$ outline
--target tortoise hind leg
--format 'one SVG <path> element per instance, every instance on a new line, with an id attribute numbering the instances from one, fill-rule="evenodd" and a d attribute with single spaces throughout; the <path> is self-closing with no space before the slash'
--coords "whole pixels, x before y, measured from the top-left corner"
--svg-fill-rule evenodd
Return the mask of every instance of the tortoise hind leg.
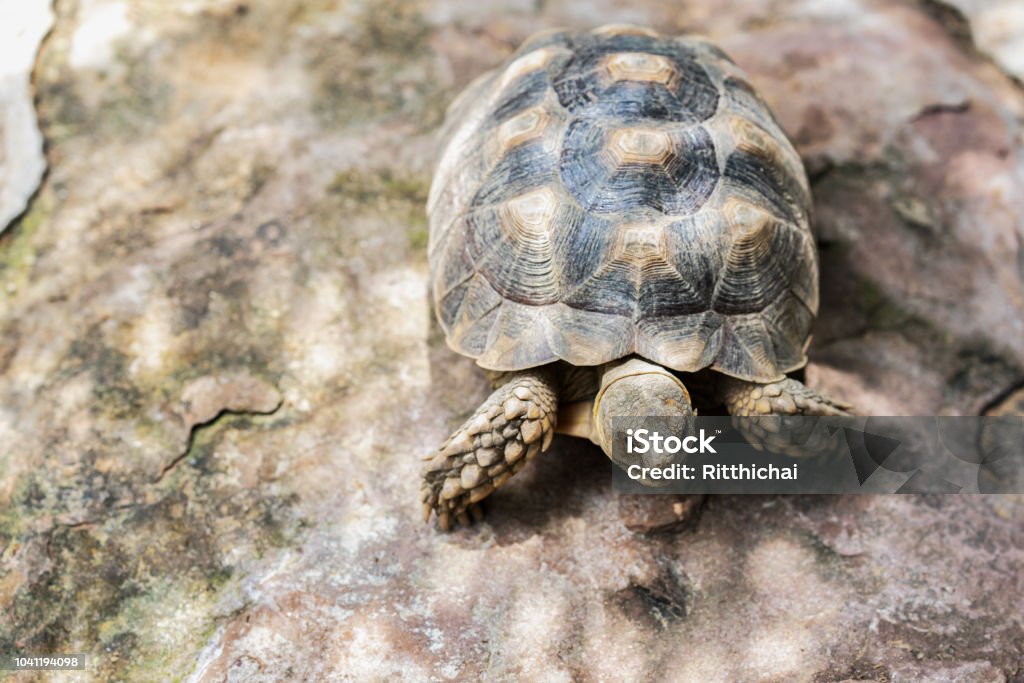
<path id="1" fill-rule="evenodd" d="M 442 530 L 449 530 L 453 521 L 468 525 L 471 515 L 480 515 L 477 503 L 504 483 L 528 461 L 547 449 L 554 434 L 557 409 L 556 386 L 550 372 L 545 370 L 531 370 L 509 374 L 505 383 L 498 387 L 471 417 L 429 459 L 423 471 L 422 498 L 425 521 L 429 521 L 431 513 L 436 513 Z"/>
<path id="2" fill-rule="evenodd" d="M 825 397 L 798 381 L 790 378 L 766 384 L 755 383 L 728 377 L 722 377 L 719 386 L 720 395 L 733 419 L 734 425 L 754 448 L 764 448 L 795 457 L 801 457 L 819 454 L 832 446 L 825 431 L 814 432 L 815 422 L 803 420 L 783 420 L 783 425 L 752 419 L 762 416 L 849 416 L 850 405 Z"/>

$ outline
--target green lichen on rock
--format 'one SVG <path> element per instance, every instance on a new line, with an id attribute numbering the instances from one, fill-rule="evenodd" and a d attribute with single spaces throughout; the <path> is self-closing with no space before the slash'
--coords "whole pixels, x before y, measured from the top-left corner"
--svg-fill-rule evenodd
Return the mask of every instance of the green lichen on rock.
<path id="1" fill-rule="evenodd" d="M 856 289 L 851 303 L 864 313 L 869 327 L 874 330 L 898 331 L 905 335 L 927 335 L 935 332 L 935 327 L 926 320 L 909 311 L 890 296 L 886 295 L 878 284 L 867 280 L 861 280 Z"/>
<path id="2" fill-rule="evenodd" d="M 45 237 L 41 238 L 38 234 L 41 227 L 45 225 L 52 215 L 56 201 L 52 189 L 45 185 L 33 199 L 28 209 L 0 238 L 0 301 L 14 296 L 25 287 L 32 275 L 32 269 L 36 261 L 38 251 L 45 243 Z"/>
<path id="3" fill-rule="evenodd" d="M 275 428 L 273 420 L 240 416 L 219 420 L 215 426 L 203 429 L 174 473 L 159 486 L 138 494 L 138 502 L 110 506 L 89 520 L 57 525 L 46 531 L 25 533 L 25 525 L 8 513 L 4 518 L 3 535 L 21 546 L 33 544 L 43 548 L 49 567 L 17 592 L 0 625 L 0 649 L 38 652 L 81 651 L 93 652 L 91 670 L 96 678 L 147 681 L 167 680 L 167 671 L 186 671 L 217 618 L 217 604 L 225 591 L 235 590 L 233 550 L 244 548 L 255 558 L 268 549 L 294 544 L 304 524 L 289 511 L 297 499 L 296 493 L 271 493 L 261 487 L 241 490 L 229 483 L 237 474 L 217 460 L 217 449 L 227 434 Z M 13 508 L 27 511 L 45 506 L 38 480 L 25 484 Z M 98 471 L 80 485 L 101 497 L 109 482 Z"/>
<path id="4" fill-rule="evenodd" d="M 426 3 L 417 1 L 386 0 L 377 2 L 353 2 L 344 9 L 352 19 L 346 31 L 336 39 L 310 48 L 309 67 L 317 80 L 314 112 L 327 126 L 336 127 L 390 119 L 406 121 L 422 129 L 428 129 L 437 123 L 443 111 L 443 101 L 438 85 L 438 71 L 428 52 L 430 29 L 421 12 Z"/>
<path id="5" fill-rule="evenodd" d="M 428 233 L 425 209 L 429 184 L 429 177 L 394 171 L 386 167 L 373 172 L 354 169 L 338 173 L 328 187 L 328 194 L 339 198 L 346 211 L 366 213 L 371 212 L 391 220 L 398 220 L 403 225 L 412 258 L 425 255 Z"/>
<path id="6" fill-rule="evenodd" d="M 111 45 L 112 62 L 85 70 L 72 68 L 69 61 L 76 22 L 86 8 L 76 0 L 60 0 L 54 4 L 58 22 L 39 55 L 37 70 L 42 77 L 37 80 L 37 86 L 41 126 L 48 140 L 57 141 L 85 134 L 113 139 L 123 139 L 152 133 L 166 118 L 173 104 L 174 90 L 160 61 L 160 45 L 141 47 L 127 35 L 118 39 Z"/>
<path id="7" fill-rule="evenodd" d="M 343 197 L 350 206 L 364 210 L 375 208 L 382 212 L 388 212 L 394 202 L 406 203 L 406 208 L 415 209 L 419 213 L 424 213 L 430 178 L 400 173 L 386 167 L 374 172 L 369 172 L 359 169 L 352 169 L 338 173 L 328 187 L 328 192 Z"/>

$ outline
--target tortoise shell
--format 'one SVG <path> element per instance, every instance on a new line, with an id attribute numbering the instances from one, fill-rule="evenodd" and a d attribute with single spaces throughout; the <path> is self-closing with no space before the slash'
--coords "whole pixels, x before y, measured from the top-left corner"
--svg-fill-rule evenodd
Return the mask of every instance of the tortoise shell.
<path id="1" fill-rule="evenodd" d="M 818 301 L 817 253 L 809 222 L 810 195 L 802 162 L 766 105 L 732 61 L 716 47 L 695 38 L 665 38 L 644 28 L 615 26 L 587 32 L 553 32 L 532 37 L 503 66 L 478 78 L 450 107 L 442 135 L 445 147 L 429 196 L 431 289 L 436 312 L 451 347 L 491 370 L 520 370 L 560 360 L 576 365 L 597 365 L 634 353 L 672 369 L 691 373 L 707 367 L 738 378 L 768 383 L 803 365 Z"/>

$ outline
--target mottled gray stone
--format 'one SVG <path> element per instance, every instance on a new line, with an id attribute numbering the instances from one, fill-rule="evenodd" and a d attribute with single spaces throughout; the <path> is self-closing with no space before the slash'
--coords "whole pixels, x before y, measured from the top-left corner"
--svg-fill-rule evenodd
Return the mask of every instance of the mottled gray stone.
<path id="1" fill-rule="evenodd" d="M 37 110 L 52 168 L 23 218 L 0 241 L 0 542 L 0 650 L 88 652 L 96 680 L 620 680 L 623 676 L 707 681 L 1018 680 L 1024 670 L 1024 499 L 1020 496 L 716 496 L 681 528 L 665 529 L 676 509 L 623 507 L 612 490 L 609 461 L 594 445 L 561 437 L 488 501 L 488 518 L 472 528 L 443 535 L 419 522 L 419 458 L 478 406 L 489 388 L 473 362 L 450 353 L 428 312 L 425 203 L 443 107 L 477 74 L 504 59 L 525 36 L 544 27 L 624 20 L 707 34 L 731 52 L 775 109 L 811 170 L 822 257 L 822 301 L 807 383 L 873 414 L 981 414 L 1024 384 L 1024 230 L 1024 96 L 1018 84 L 935 15 L 933 3 L 864 0 L 830 3 L 767 0 L 715 2 L 332 2 L 199 0 L 183 3 L 65 0 L 36 64 Z"/>

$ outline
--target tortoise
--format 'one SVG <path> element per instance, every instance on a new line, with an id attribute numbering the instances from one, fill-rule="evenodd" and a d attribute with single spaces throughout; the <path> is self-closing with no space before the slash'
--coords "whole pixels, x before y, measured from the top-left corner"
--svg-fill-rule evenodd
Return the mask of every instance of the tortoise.
<path id="1" fill-rule="evenodd" d="M 723 51 L 699 37 L 666 37 L 644 27 L 617 25 L 587 31 L 553 30 L 529 38 L 502 66 L 477 78 L 449 107 L 441 133 L 443 149 L 428 197 L 430 286 L 435 313 L 451 350 L 472 358 L 491 376 L 494 393 L 426 462 L 421 492 L 426 521 L 435 512 L 443 529 L 480 515 L 478 503 L 549 446 L 556 431 L 592 440 L 612 457 L 612 416 L 696 415 L 687 385 L 702 373 L 730 415 L 842 415 L 849 406 L 820 395 L 787 374 L 803 367 L 818 306 L 818 259 L 810 222 L 811 195 L 802 162 L 769 109 L 743 73 Z"/>

